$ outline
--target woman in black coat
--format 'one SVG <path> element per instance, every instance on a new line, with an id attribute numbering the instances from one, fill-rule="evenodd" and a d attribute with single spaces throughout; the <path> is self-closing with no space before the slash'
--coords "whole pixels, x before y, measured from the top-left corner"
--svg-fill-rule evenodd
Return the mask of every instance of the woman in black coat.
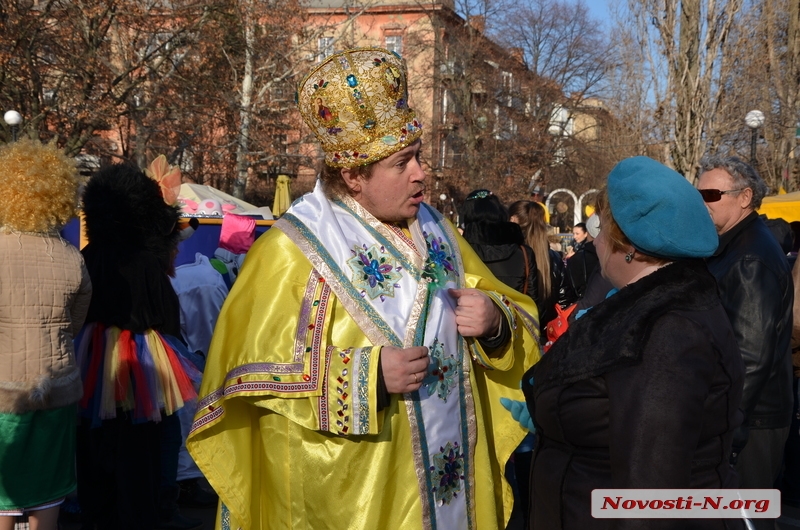
<path id="1" fill-rule="evenodd" d="M 732 436 L 742 417 L 739 408 L 743 379 L 743 365 L 731 327 L 720 302 L 714 281 L 702 259 L 715 251 L 718 237 L 699 193 L 679 174 L 648 158 L 638 157 L 620 162 L 608 177 L 608 188 L 597 197 L 601 228 L 596 244 L 602 273 L 619 291 L 578 318 L 523 380 L 527 403 L 538 434 L 531 476 L 531 527 L 537 530 L 629 528 L 719 529 L 744 527 L 742 519 L 593 519 L 590 502 L 592 489 L 639 489 L 736 488 L 738 479 L 729 464 Z"/>
<path id="2" fill-rule="evenodd" d="M 518 224 L 510 222 L 508 212 L 498 198 L 489 190 L 482 189 L 474 191 L 468 195 L 462 209 L 464 228 L 463 236 L 498 280 L 538 301 L 537 270 L 536 261 L 532 249 L 526 245 L 524 237 Z"/>

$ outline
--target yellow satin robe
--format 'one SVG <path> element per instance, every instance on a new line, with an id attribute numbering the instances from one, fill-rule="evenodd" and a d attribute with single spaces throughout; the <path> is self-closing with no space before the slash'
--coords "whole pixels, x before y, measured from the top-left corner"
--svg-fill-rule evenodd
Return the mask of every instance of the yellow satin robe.
<path id="1" fill-rule="evenodd" d="M 408 416 L 401 396 L 393 395 L 389 407 L 376 413 L 376 395 L 379 346 L 369 352 L 369 434 L 352 436 L 336 434 L 334 411 L 327 431 L 320 430 L 320 401 L 327 381 L 330 404 L 335 408 L 335 376 L 342 371 L 342 350 L 373 346 L 333 295 L 320 319 L 323 323 L 321 350 L 334 346 L 327 369 L 331 376 L 312 388 L 284 393 L 268 389 L 264 379 L 300 385 L 313 369 L 307 354 L 302 360 L 302 373 L 287 373 L 298 367 L 297 327 L 313 268 L 308 260 L 283 232 L 273 228 L 256 241 L 222 310 L 213 337 L 203 379 L 195 425 L 186 446 L 227 509 L 221 509 L 217 517 L 217 529 L 275 530 L 294 529 L 412 530 L 422 528 L 421 504 Z M 466 285 L 506 296 L 516 321 L 512 339 L 501 354 L 489 359 L 493 369 L 484 368 L 473 361 L 470 377 L 473 393 L 477 439 L 474 455 L 474 527 L 479 530 L 505 529 L 513 502 L 512 491 L 503 476 L 504 464 L 527 433 L 500 404 L 500 397 L 525 400 L 519 388 L 522 375 L 540 356 L 535 329 L 537 312 L 531 299 L 497 281 L 461 236 L 457 236 L 467 278 Z M 252 388 L 224 397 L 221 388 L 247 388 L 250 382 L 261 382 Z"/>

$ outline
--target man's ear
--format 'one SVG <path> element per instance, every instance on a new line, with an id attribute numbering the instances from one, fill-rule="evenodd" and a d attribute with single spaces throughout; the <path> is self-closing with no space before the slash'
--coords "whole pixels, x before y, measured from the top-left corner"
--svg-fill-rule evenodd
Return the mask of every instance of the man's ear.
<path id="1" fill-rule="evenodd" d="M 738 196 L 740 207 L 744 209 L 752 208 L 753 192 L 752 188 L 745 188 Z"/>
<path id="2" fill-rule="evenodd" d="M 341 175 L 348 189 L 352 195 L 356 195 L 360 192 L 361 188 L 361 177 L 360 173 L 357 169 L 353 168 L 341 168 Z"/>

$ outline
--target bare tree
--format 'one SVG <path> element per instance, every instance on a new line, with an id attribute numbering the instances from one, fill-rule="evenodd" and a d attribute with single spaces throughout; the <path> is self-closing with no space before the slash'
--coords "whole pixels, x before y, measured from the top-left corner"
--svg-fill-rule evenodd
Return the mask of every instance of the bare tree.
<path id="1" fill-rule="evenodd" d="M 556 82 L 533 73 L 526 64 L 521 49 L 502 44 L 490 36 L 499 34 L 504 6 L 498 3 L 464 0 L 449 7 L 445 4 L 427 12 L 430 26 L 418 28 L 410 37 L 404 54 L 418 65 L 422 56 L 428 68 L 418 68 L 410 84 L 411 92 L 430 94 L 433 101 L 432 122 L 428 130 L 431 147 L 429 163 L 434 176 L 434 188 L 444 190 L 449 197 L 461 197 L 472 189 L 486 187 L 509 199 L 524 197 L 531 177 L 539 168 L 548 167 L 556 152 L 554 136 L 548 133 L 554 103 L 563 101 L 563 92 Z"/>
<path id="2" fill-rule="evenodd" d="M 164 77 L 179 49 L 174 45 L 204 22 L 203 5 L 194 1 L 174 2 L 168 17 L 159 3 L 131 2 L 109 0 L 43 1 L 35 4 L 20 0 L 2 3 L 0 14 L 7 28 L 0 37 L 0 98 L 21 111 L 26 118 L 24 131 L 29 135 L 47 138 L 56 136 L 69 154 L 76 154 L 86 147 L 101 154 L 110 154 L 117 150 L 103 143 L 100 133 L 119 127 L 122 122 L 135 119 L 133 111 L 144 105 L 142 87 Z"/>
<path id="3" fill-rule="evenodd" d="M 796 133 L 800 120 L 800 37 L 799 3 L 788 0 L 754 2 L 741 17 L 731 34 L 730 47 L 726 55 L 727 64 L 723 71 L 722 85 L 724 90 L 720 111 L 710 133 L 713 149 L 738 153 L 749 159 L 750 136 L 751 131 L 744 126 L 744 117 L 748 111 L 756 109 L 764 111 L 766 118 L 765 125 L 756 132 L 765 139 L 759 146 L 757 160 L 758 170 L 775 191 L 782 186 L 788 190 L 798 189 L 795 159 Z"/>
<path id="4" fill-rule="evenodd" d="M 568 2 L 561 0 L 510 0 L 504 6 L 503 13 L 492 36 L 506 47 L 519 49 L 526 66 L 534 75 L 554 81 L 566 94 L 574 94 L 578 99 L 589 96 L 600 95 L 603 80 L 612 64 L 613 47 L 608 37 L 590 16 L 587 7 L 582 1 Z"/>
<path id="5" fill-rule="evenodd" d="M 633 93 L 619 98 L 646 99 L 646 106 L 653 109 L 652 119 L 658 130 L 655 136 L 665 150 L 662 160 L 690 180 L 694 179 L 699 160 L 707 149 L 709 124 L 713 123 L 722 103 L 725 88 L 719 81 L 728 49 L 728 39 L 742 4 L 741 0 L 628 0 L 627 25 L 620 24 L 617 31 L 625 36 L 628 63 L 622 68 L 629 73 L 638 68 L 649 73 L 649 79 L 634 77 L 631 84 L 623 88 L 632 89 Z M 634 122 L 639 128 L 653 129 L 643 120 Z M 641 46 L 642 53 L 631 53 L 636 45 Z"/>
<path id="6" fill-rule="evenodd" d="M 566 187 L 581 191 L 596 187 L 610 168 L 607 130 L 613 123 L 605 107 L 597 97 L 605 96 L 606 81 L 616 62 L 617 49 L 597 22 L 592 19 L 584 2 L 568 2 L 561 0 L 509 0 L 503 4 L 503 10 L 494 30 L 493 37 L 506 48 L 516 50 L 532 78 L 539 80 L 534 91 L 536 105 L 532 107 L 537 119 L 532 125 L 539 131 L 534 144 L 548 151 L 535 162 L 538 166 L 534 170 L 543 169 L 543 179 L 556 187 Z"/>

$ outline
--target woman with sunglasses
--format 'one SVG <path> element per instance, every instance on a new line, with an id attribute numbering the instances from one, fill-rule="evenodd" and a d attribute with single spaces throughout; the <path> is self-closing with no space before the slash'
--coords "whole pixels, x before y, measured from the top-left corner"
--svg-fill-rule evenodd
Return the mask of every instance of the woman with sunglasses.
<path id="1" fill-rule="evenodd" d="M 710 529 L 743 528 L 742 519 L 593 519 L 590 499 L 594 489 L 709 489 L 736 488 L 737 479 L 729 464 L 733 432 L 742 421 L 738 407 L 742 391 L 743 368 L 731 327 L 703 259 L 716 251 L 717 235 L 699 193 L 680 174 L 645 156 L 621 161 L 612 171 L 596 202 L 601 228 L 595 242 L 602 273 L 618 290 L 577 318 L 537 365 L 525 374 L 523 382 L 528 408 L 536 428 L 537 440 L 531 476 L 531 528 L 582 530 L 616 528 L 679 529 L 688 528 Z"/>

